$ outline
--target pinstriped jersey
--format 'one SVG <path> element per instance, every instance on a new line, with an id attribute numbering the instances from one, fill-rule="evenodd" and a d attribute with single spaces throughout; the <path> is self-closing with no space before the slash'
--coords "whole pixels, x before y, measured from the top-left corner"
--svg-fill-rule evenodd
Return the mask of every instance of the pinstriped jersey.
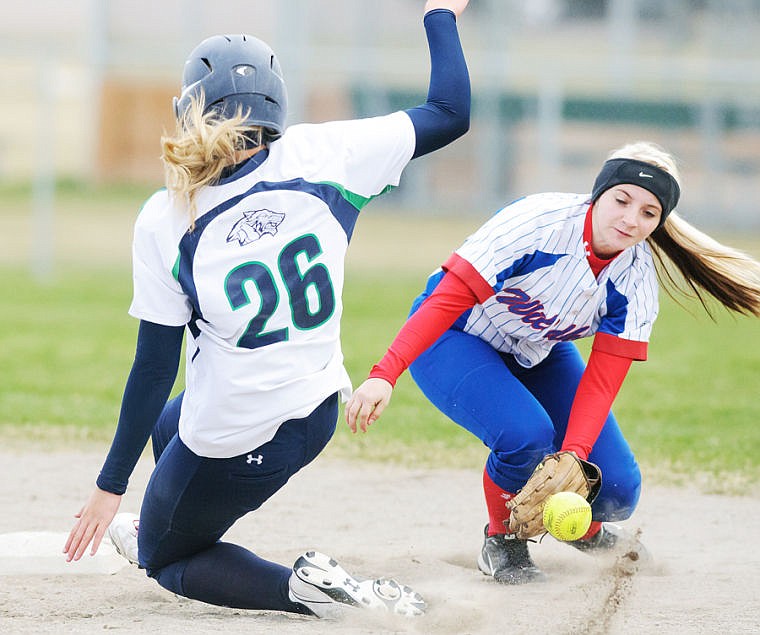
<path id="1" fill-rule="evenodd" d="M 497 350 L 512 354 L 522 366 L 531 367 L 543 360 L 556 342 L 574 340 L 601 332 L 632 341 L 647 342 L 658 311 L 658 286 L 652 253 L 645 241 L 622 252 L 595 277 L 589 266 L 583 236 L 584 222 L 590 203 L 588 194 L 543 193 L 522 198 L 499 211 L 471 236 L 456 251 L 456 255 L 469 262 L 494 291 L 492 295 L 459 318 L 457 327 L 486 341 Z M 428 286 L 430 291 L 442 273 L 434 274 Z"/>
<path id="2" fill-rule="evenodd" d="M 284 421 L 305 416 L 330 395 L 340 390 L 346 398 L 351 388 L 339 341 L 345 254 L 359 212 L 369 200 L 399 183 L 401 172 L 412 156 L 416 138 L 409 115 L 399 112 L 387 116 L 360 120 L 291 126 L 269 149 L 259 152 L 217 184 L 198 192 L 196 227 L 190 232 L 187 211 L 177 207 L 164 189 L 145 204 L 136 223 L 133 247 L 134 293 L 130 314 L 137 318 L 172 326 L 187 325 L 186 384 L 179 424 L 179 436 L 190 449 L 201 456 L 224 458 L 247 452 L 270 440 Z"/>

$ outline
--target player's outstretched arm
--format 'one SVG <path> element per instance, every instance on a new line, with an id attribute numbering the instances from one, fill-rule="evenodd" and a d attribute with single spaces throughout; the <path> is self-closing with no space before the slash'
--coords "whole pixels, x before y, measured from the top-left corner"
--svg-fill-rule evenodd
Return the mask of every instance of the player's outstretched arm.
<path id="1" fill-rule="evenodd" d="M 68 562 L 79 560 L 84 554 L 88 547 L 92 542 L 91 555 L 95 555 L 108 527 L 118 510 L 121 502 L 121 495 L 115 494 L 96 488 L 88 501 L 75 516 L 77 520 L 72 529 L 65 544 L 63 551 Z"/>
<path id="2" fill-rule="evenodd" d="M 347 423 L 352 432 L 356 433 L 358 427 L 365 433 L 368 427 L 378 419 L 388 404 L 392 395 L 393 387 L 388 381 L 378 378 L 369 378 L 359 386 L 346 404 L 345 413 Z"/>
<path id="3" fill-rule="evenodd" d="M 110 523 L 118 510 L 122 494 L 126 491 L 129 478 L 143 451 L 175 381 L 182 346 L 184 327 L 171 327 L 151 323 L 142 320 L 138 332 L 135 359 L 125 388 L 118 425 L 109 453 L 96 482 L 98 486 L 88 501 L 75 516 L 77 520 L 70 533 L 63 550 L 69 561 L 80 559 L 92 542 L 91 554 L 95 554 Z"/>
<path id="4" fill-rule="evenodd" d="M 470 0 L 428 0 L 425 4 L 424 13 L 437 9 L 446 9 L 451 10 L 458 18 L 467 6 Z"/>
<path id="5" fill-rule="evenodd" d="M 428 42 L 431 63 L 429 84 L 425 103 L 406 110 L 413 123 L 415 134 L 415 149 L 412 158 L 417 158 L 444 147 L 467 132 L 470 124 L 471 90 L 469 75 L 456 24 L 457 18 L 452 13 L 462 10 L 467 3 L 460 0 L 455 1 L 429 0 L 423 21 Z"/>

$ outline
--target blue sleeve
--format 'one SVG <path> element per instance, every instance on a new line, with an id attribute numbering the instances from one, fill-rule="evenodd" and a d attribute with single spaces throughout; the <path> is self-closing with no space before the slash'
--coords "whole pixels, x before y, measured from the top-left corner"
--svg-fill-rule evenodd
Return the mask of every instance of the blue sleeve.
<path id="1" fill-rule="evenodd" d="M 117 494 L 122 494 L 126 491 L 128 480 L 147 443 L 156 422 L 169 396 L 177 375 L 184 331 L 184 327 L 172 327 L 141 321 L 139 326 L 135 358 L 125 387 L 117 429 L 105 462 L 97 480 L 97 485 L 100 489 Z"/>
<path id="2" fill-rule="evenodd" d="M 450 143 L 469 130 L 471 92 L 468 70 L 456 27 L 456 19 L 452 11 L 444 9 L 437 9 L 426 13 L 424 20 L 431 60 L 431 73 L 426 103 L 406 111 L 412 121 L 415 130 L 416 144 L 413 158 L 432 152 Z"/>

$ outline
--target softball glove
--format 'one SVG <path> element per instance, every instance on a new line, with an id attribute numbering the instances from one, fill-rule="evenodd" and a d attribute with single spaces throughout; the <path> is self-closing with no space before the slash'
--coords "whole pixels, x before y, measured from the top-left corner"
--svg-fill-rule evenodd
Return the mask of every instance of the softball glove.
<path id="1" fill-rule="evenodd" d="M 579 459 L 573 452 L 563 451 L 546 456 L 536 468 L 524 487 L 510 500 L 506 504 L 511 511 L 508 529 L 519 538 L 524 539 L 530 538 L 546 532 L 543 523 L 543 508 L 548 497 L 560 491 L 570 491 L 580 494 L 591 504 L 601 488 L 601 471 L 595 464 Z"/>

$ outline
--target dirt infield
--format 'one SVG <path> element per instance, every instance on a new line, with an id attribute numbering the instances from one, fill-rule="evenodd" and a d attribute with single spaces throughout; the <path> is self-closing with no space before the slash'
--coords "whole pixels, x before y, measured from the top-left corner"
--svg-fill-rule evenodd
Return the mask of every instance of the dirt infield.
<path id="1" fill-rule="evenodd" d="M 549 575 L 549 582 L 519 587 L 500 586 L 478 572 L 475 562 L 485 520 L 478 470 L 428 470 L 349 462 L 330 456 L 329 450 L 256 513 L 241 520 L 227 538 L 253 549 L 261 556 L 289 565 L 303 549 L 316 548 L 332 555 L 357 576 L 391 575 L 421 592 L 430 606 L 426 616 L 409 620 L 359 611 L 338 623 L 281 614 L 226 609 L 177 598 L 157 585 L 131 566 L 112 574 L 77 574 L 75 563 L 68 574 L 0 575 L 0 633 L 99 633 L 113 631 L 195 634 L 222 631 L 226 633 L 333 634 L 425 633 L 447 635 L 545 632 L 560 635 L 575 633 L 611 634 L 756 633 L 760 628 L 760 555 L 757 546 L 760 506 L 757 498 L 720 497 L 646 483 L 639 510 L 625 526 L 638 531 L 656 559 L 652 566 L 632 570 L 625 560 L 592 558 L 548 538 L 532 548 L 536 562 Z M 0 534 L 24 531 L 65 532 L 88 493 L 106 450 L 100 446 L 85 450 L 44 452 L 13 448 L 0 451 Z M 143 458 L 123 502 L 122 511 L 136 510 L 152 464 Z"/>

